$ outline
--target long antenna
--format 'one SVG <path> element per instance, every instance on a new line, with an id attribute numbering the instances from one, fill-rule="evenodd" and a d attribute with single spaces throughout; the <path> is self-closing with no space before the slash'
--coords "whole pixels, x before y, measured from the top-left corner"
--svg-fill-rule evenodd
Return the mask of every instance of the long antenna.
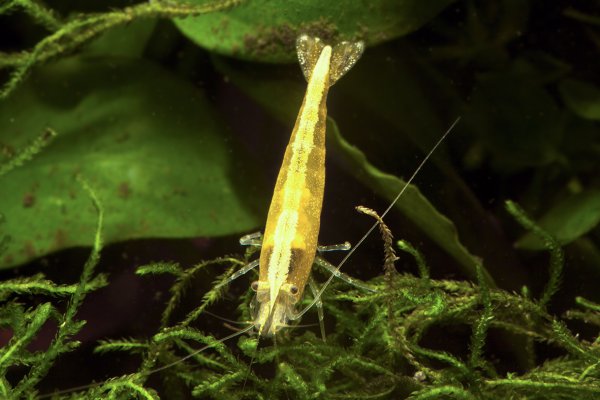
<path id="1" fill-rule="evenodd" d="M 338 265 L 335 270 L 328 279 L 315 296 L 310 304 L 292 318 L 290 318 L 295 320 L 300 318 L 317 303 L 334 278 L 336 274 L 357 249 L 378 226 L 378 222 L 375 222 L 357 243 L 345 256 Z M 391 203 L 381 215 L 382 220 L 386 216 L 401 197 L 431 156 L 458 123 L 462 117 L 458 117 L 451 125 L 426 155 Z"/>

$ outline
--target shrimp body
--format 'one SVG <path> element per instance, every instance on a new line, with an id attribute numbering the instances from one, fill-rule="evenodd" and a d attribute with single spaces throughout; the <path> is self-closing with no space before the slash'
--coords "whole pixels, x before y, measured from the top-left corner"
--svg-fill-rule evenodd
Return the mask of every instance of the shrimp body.
<path id="1" fill-rule="evenodd" d="M 299 60 L 308 81 L 307 90 L 288 144 L 278 176 L 268 214 L 260 256 L 259 280 L 254 285 L 258 307 L 254 325 L 260 335 L 273 335 L 294 317 L 296 304 L 303 294 L 316 253 L 325 181 L 325 169 L 326 99 L 330 86 L 354 64 L 362 52 L 363 42 L 353 43 L 343 42 L 333 47 L 324 44 L 318 39 L 302 35 L 297 42 Z"/>

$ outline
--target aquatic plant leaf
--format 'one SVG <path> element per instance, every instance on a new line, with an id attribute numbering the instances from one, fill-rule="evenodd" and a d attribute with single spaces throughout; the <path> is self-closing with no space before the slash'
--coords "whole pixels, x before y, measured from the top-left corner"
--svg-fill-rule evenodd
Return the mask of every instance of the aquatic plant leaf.
<path id="1" fill-rule="evenodd" d="M 568 108 L 572 110 L 574 113 L 583 118 L 597 121 L 600 120 L 600 88 L 597 87 L 590 83 L 574 79 L 567 79 L 559 83 L 559 91 Z"/>
<path id="2" fill-rule="evenodd" d="M 600 190 L 589 190 L 570 197 L 558 203 L 547 212 L 538 222 L 541 227 L 551 234 L 563 245 L 567 244 L 585 234 L 598 225 L 600 221 Z M 544 245 L 538 237 L 530 233 L 528 233 L 518 240 L 516 244 L 517 247 L 530 250 L 540 250 L 544 248 Z"/>
<path id="3" fill-rule="evenodd" d="M 149 63 L 128 61 L 121 58 L 69 58 L 39 69 L 6 101 L 0 105 L 0 142 L 12 148 L 22 148 L 47 127 L 53 127 L 58 134 L 54 141 L 31 161 L 0 179 L 0 208 L 7 218 L 3 228 L 12 238 L 0 262 L 0 267 L 14 266 L 65 247 L 91 245 L 96 218 L 89 210 L 89 200 L 74 177 L 80 174 L 94 186 L 106 210 L 104 237 L 107 242 L 148 237 L 180 237 L 225 235 L 253 229 L 261 223 L 249 205 L 261 195 L 243 193 L 244 181 L 236 182 L 239 158 L 234 156 L 224 128 L 219 123 L 204 96 L 186 82 Z"/>
<path id="4" fill-rule="evenodd" d="M 175 23 L 183 33 L 200 46 L 224 55 L 228 55 L 250 60 L 273 62 L 288 62 L 295 59 L 294 45 L 297 37 L 302 33 L 314 34 L 326 40 L 337 39 L 343 40 L 362 39 L 369 45 L 375 44 L 413 32 L 434 17 L 454 0 L 432 0 L 425 2 L 418 0 L 379 0 L 367 3 L 350 0 L 323 2 L 318 0 L 254 0 L 245 2 L 226 11 L 213 13 L 194 18 L 176 19 Z M 204 0 L 188 0 L 192 3 L 202 3 Z"/>

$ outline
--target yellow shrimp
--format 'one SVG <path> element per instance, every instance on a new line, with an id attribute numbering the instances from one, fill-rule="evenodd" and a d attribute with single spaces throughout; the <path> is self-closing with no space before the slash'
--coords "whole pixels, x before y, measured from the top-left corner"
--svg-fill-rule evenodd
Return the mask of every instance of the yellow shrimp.
<path id="1" fill-rule="evenodd" d="M 362 53 L 364 46 L 362 42 L 343 42 L 333 47 L 323 44 L 320 39 L 302 35 L 297 39 L 297 49 L 301 67 L 308 82 L 306 93 L 287 147 L 275 187 L 268 215 L 259 261 L 260 269 L 259 280 L 252 285 L 257 293 L 258 311 L 253 325 L 260 335 L 273 335 L 294 317 L 296 304 L 302 296 L 309 277 L 316 253 L 325 180 L 325 166 L 326 100 L 329 88 L 356 62 Z"/>

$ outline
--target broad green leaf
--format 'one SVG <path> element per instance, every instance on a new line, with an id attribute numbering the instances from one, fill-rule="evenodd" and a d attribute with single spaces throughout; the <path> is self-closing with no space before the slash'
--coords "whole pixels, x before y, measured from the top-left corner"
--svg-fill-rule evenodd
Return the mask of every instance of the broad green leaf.
<path id="1" fill-rule="evenodd" d="M 566 104 L 574 113 L 583 118 L 598 121 L 600 120 L 600 88 L 599 88 L 591 83 L 573 79 L 567 79 L 559 83 L 559 91 Z"/>
<path id="2" fill-rule="evenodd" d="M 305 87 L 296 81 L 279 76 L 276 71 L 266 76 L 254 69 L 255 74 L 234 67 L 220 58 L 215 57 L 215 64 L 220 71 L 259 104 L 284 123 L 289 124 L 293 121 L 301 102 Z M 476 275 L 475 265 L 482 261 L 473 255 L 460 243 L 454 224 L 436 209 L 420 192 L 416 186 L 411 185 L 395 208 L 408 218 L 461 265 L 465 274 L 474 279 Z M 350 144 L 342 137 L 336 124 L 330 119 L 328 127 L 328 148 L 336 152 L 343 158 L 342 167 L 386 200 L 391 201 L 405 184 L 403 180 L 378 169 L 369 162 L 363 152 Z"/>
<path id="3" fill-rule="evenodd" d="M 379 43 L 414 31 L 431 19 L 454 0 L 377 0 L 369 2 L 350 0 L 327 1 L 317 0 L 251 0 L 222 12 L 217 12 L 193 18 L 177 19 L 175 23 L 183 33 L 200 46 L 224 55 L 228 55 L 250 60 L 273 62 L 288 62 L 295 59 L 294 44 L 299 34 L 304 33 L 314 34 L 326 40 L 343 40 L 361 39 L 370 45 Z M 201 3 L 205 0 L 188 0 L 192 3 Z"/>
<path id="4" fill-rule="evenodd" d="M 97 192 L 105 210 L 104 239 L 109 242 L 148 237 L 180 237 L 225 235 L 250 230 L 262 224 L 252 210 L 254 202 L 263 200 L 256 193 L 248 194 L 244 188 L 251 184 L 236 178 L 240 163 L 228 141 L 227 134 L 203 94 L 188 83 L 151 64 L 118 58 L 79 57 L 58 62 L 37 70 L 20 89 L 0 105 L 0 143 L 19 149 L 49 126 L 59 133 L 54 141 L 31 161 L 0 179 L 0 210 L 7 218 L 2 230 L 11 236 L 9 247 L 0 260 L 0 266 L 6 268 L 66 247 L 91 245 L 96 217 L 88 197 L 74 178 L 80 173 Z"/>
<path id="5" fill-rule="evenodd" d="M 561 244 L 565 245 L 582 236 L 597 226 L 600 221 L 600 190 L 589 190 L 570 197 L 560 202 L 550 209 L 537 223 L 555 237 Z M 518 248 L 533 250 L 539 250 L 545 247 L 538 237 L 529 232 L 516 242 Z"/>

